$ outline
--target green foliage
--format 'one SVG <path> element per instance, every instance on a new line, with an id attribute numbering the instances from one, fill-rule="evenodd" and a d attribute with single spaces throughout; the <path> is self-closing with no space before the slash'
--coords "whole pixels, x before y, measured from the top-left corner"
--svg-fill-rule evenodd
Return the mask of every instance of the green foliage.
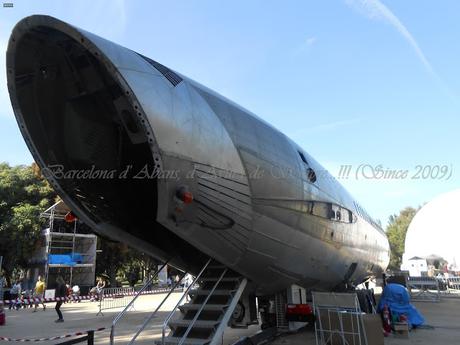
<path id="1" fill-rule="evenodd" d="M 40 174 L 36 165 L 11 167 L 6 163 L 0 163 L 0 253 L 4 256 L 3 265 L 7 275 L 10 276 L 14 269 L 23 268 L 27 267 L 27 262 L 33 250 L 43 225 L 39 217 L 40 213 L 51 205 L 55 197 L 55 193 L 47 182 Z"/>
<path id="2" fill-rule="evenodd" d="M 157 264 L 156 260 L 143 253 L 139 252 L 134 249 L 130 248 L 124 243 L 114 242 L 104 238 L 99 238 L 98 245 L 98 249 L 102 251 L 97 255 L 96 275 L 101 275 L 108 276 L 111 286 L 119 285 L 121 281 L 128 279 L 134 272 L 138 278 L 143 279 L 144 277 L 144 273 L 148 275 L 152 272 L 156 271 Z"/>
<path id="3" fill-rule="evenodd" d="M 400 211 L 399 215 L 393 215 L 389 217 L 389 222 L 386 229 L 386 233 L 389 241 L 391 254 L 390 255 L 390 260 L 389 269 L 399 270 L 402 260 L 402 256 L 404 252 L 405 240 L 406 234 L 410 223 L 418 210 L 411 207 L 407 207 Z"/>
<path id="4" fill-rule="evenodd" d="M 130 260 L 130 252 L 128 248 L 125 244 L 111 241 L 105 238 L 99 238 L 98 243 L 98 249 L 102 251 L 97 255 L 96 271 L 96 275 L 102 275 L 108 276 L 111 286 L 114 287 L 117 285 L 116 278 L 118 270 L 128 261 Z"/>

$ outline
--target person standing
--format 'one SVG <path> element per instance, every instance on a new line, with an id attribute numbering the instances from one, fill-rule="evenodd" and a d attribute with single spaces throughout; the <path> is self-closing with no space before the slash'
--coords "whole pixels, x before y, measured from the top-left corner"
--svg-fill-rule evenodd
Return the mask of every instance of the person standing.
<path id="1" fill-rule="evenodd" d="M 172 284 L 172 281 L 170 277 L 168 277 L 167 280 L 167 284 L 168 288 L 171 288 Z"/>
<path id="2" fill-rule="evenodd" d="M 15 307 L 17 309 L 19 309 L 20 304 L 19 299 L 19 297 L 22 291 L 21 292 L 22 289 L 20 280 L 18 279 L 13 285 L 11 289 L 10 290 L 10 303 L 9 308 L 11 311 L 12 307 Z"/>
<path id="3" fill-rule="evenodd" d="M 66 285 L 62 277 L 63 276 L 58 276 L 56 280 L 57 285 L 55 291 L 55 295 L 58 299 L 56 304 L 55 309 L 58 315 L 58 319 L 54 321 L 57 322 L 64 322 L 63 316 L 61 310 L 60 312 L 60 308 L 63 303 L 65 298 L 66 298 L 67 290 Z"/>
<path id="4" fill-rule="evenodd" d="M 40 299 L 43 306 L 43 311 L 47 310 L 46 309 L 46 305 L 44 303 L 44 299 L 43 301 L 45 290 L 45 283 L 43 278 L 39 275 L 34 289 L 34 293 L 33 296 L 35 300 L 35 305 L 34 312 L 36 312 L 39 304 Z"/>
<path id="5" fill-rule="evenodd" d="M 1 301 L 7 298 L 4 297 L 4 290 L 3 290 L 6 285 L 6 280 L 4 276 L 3 271 L 0 270 L 0 301 Z"/>
<path id="6" fill-rule="evenodd" d="M 102 277 L 98 277 L 96 286 L 91 289 L 90 291 L 90 295 L 91 297 L 90 301 L 97 301 L 101 299 L 103 294 L 103 289 L 104 289 L 106 285 L 105 281 Z"/>
<path id="7" fill-rule="evenodd" d="M 106 282 L 104 278 L 100 277 L 96 287 L 97 295 L 98 302 L 103 296 L 103 291 L 106 285 Z"/>
<path id="8" fill-rule="evenodd" d="M 193 282 L 193 278 L 188 272 L 185 276 L 184 281 L 184 291 L 186 291 L 192 283 Z M 186 296 L 186 302 L 189 302 L 191 298 L 189 293 L 187 293 Z"/>

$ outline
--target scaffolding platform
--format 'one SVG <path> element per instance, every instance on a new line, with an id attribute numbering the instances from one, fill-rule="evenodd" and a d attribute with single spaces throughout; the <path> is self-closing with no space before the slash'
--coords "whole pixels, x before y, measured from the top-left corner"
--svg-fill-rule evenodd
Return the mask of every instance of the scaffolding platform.
<path id="1" fill-rule="evenodd" d="M 94 286 L 97 245 L 97 235 L 90 233 L 90 228 L 73 216 L 70 209 L 62 200 L 55 204 L 43 212 L 39 217 L 46 218 L 48 227 L 42 231 L 41 246 L 30 261 L 32 268 L 29 274 L 29 281 L 36 281 L 38 275 L 42 275 L 45 279 L 47 289 L 53 289 L 56 284 L 56 278 L 60 275 L 64 278 L 65 282 L 71 286 L 78 285 L 82 294 L 86 294 L 91 287 Z"/>

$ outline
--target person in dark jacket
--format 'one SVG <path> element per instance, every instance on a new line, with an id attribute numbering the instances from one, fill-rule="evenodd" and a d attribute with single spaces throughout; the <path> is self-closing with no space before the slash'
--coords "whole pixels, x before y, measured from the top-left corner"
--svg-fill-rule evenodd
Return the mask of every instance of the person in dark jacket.
<path id="1" fill-rule="evenodd" d="M 57 285 L 55 291 L 55 297 L 60 298 L 60 300 L 58 300 L 56 304 L 55 309 L 59 318 L 54 322 L 64 322 L 63 316 L 61 311 L 60 310 L 61 305 L 62 305 L 67 294 L 67 290 L 66 285 L 62 277 L 63 276 L 58 276 L 56 280 Z"/>

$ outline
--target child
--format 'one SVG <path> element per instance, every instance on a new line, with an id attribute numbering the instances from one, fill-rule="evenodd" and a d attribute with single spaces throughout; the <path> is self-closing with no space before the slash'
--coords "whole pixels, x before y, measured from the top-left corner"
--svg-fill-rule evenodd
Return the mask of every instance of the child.
<path id="1" fill-rule="evenodd" d="M 46 309 L 46 305 L 45 305 L 43 300 L 45 291 L 45 283 L 43 278 L 39 275 L 35 287 L 33 296 L 35 300 L 35 305 L 34 312 L 36 312 L 39 304 L 40 303 L 40 299 L 43 307 L 43 311 L 47 310 Z"/>

